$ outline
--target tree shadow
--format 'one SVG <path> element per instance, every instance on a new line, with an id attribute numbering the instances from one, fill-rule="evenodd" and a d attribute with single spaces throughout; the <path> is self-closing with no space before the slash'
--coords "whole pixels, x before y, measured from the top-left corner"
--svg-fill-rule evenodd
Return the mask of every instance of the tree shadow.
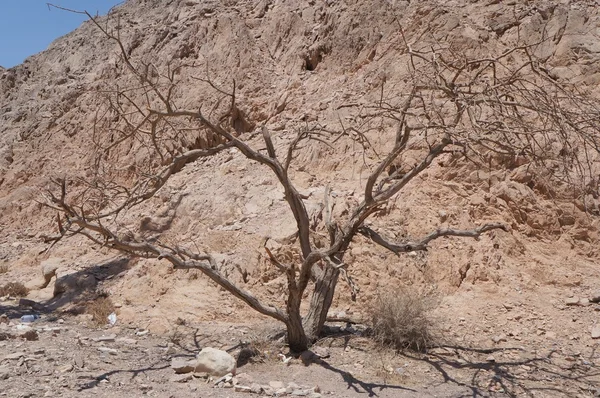
<path id="1" fill-rule="evenodd" d="M 330 364 L 326 361 L 322 359 L 315 363 L 327 370 L 335 373 L 341 376 L 343 380 L 347 385 L 347 389 L 350 389 L 357 393 L 366 393 L 370 397 L 374 397 L 378 396 L 376 389 L 380 392 L 386 389 L 395 390 L 401 390 L 411 392 L 417 392 L 415 390 L 398 385 L 379 383 L 366 382 L 357 378 L 349 372 L 337 368 Z"/>
<path id="2" fill-rule="evenodd" d="M 131 374 L 131 380 L 135 379 L 139 375 L 147 372 L 164 370 L 170 366 L 169 364 L 161 364 L 160 361 L 149 366 L 137 369 L 118 369 L 109 371 L 101 374 L 92 378 L 92 380 L 81 383 L 76 391 L 80 392 L 91 389 L 97 386 L 103 380 L 108 380 L 109 377 L 116 374 L 129 373 Z"/>
<path id="3" fill-rule="evenodd" d="M 521 348 L 478 348 L 444 345 L 430 350 L 425 354 L 413 354 L 406 352 L 401 355 L 405 357 L 428 364 L 441 375 L 444 383 L 450 383 L 470 389 L 470 397 L 482 397 L 491 395 L 514 397 L 546 395 L 571 396 L 579 396 L 584 391 L 592 396 L 600 390 L 600 369 L 591 359 L 577 358 L 562 356 L 555 349 L 545 354 L 527 355 Z M 507 359 L 498 359 L 492 355 L 507 356 Z"/>
<path id="4" fill-rule="evenodd" d="M 57 310 L 70 304 L 75 304 L 93 298 L 96 293 L 98 288 L 102 283 L 111 279 L 130 268 L 130 257 L 119 256 L 104 262 L 81 270 L 58 277 L 55 282 L 54 298 L 42 303 L 46 307 L 49 312 Z"/>
<path id="5" fill-rule="evenodd" d="M 55 293 L 54 297 L 46 301 L 38 302 L 26 299 L 21 299 L 13 304 L 0 304 L 0 314 L 5 314 L 10 319 L 17 319 L 24 315 L 33 314 L 44 315 L 44 320 L 48 321 L 52 321 L 58 318 L 58 316 L 51 316 L 54 312 L 70 304 L 84 303 L 88 300 L 98 297 L 98 289 L 102 283 L 115 277 L 130 268 L 130 258 L 120 256 L 94 266 L 88 267 L 82 270 L 64 275 L 57 278 L 55 282 Z"/>

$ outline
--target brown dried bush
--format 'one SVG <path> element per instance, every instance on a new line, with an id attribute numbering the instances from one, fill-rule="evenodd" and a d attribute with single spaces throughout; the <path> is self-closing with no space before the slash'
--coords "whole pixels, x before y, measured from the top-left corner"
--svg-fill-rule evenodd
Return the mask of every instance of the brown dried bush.
<path id="1" fill-rule="evenodd" d="M 433 321 L 429 313 L 434 305 L 433 300 L 418 293 L 407 289 L 401 289 L 397 291 L 388 291 L 379 295 L 372 306 L 372 324 L 373 336 L 378 343 L 398 350 L 407 349 L 422 351 L 433 343 Z"/>
<path id="2" fill-rule="evenodd" d="M 9 282 L 0 288 L 0 296 L 24 297 L 29 293 L 29 289 L 25 285 L 20 282 Z"/>
<path id="3" fill-rule="evenodd" d="M 105 296 L 100 296 L 94 300 L 87 303 L 86 308 L 86 313 L 92 315 L 92 319 L 95 323 L 99 325 L 103 325 L 107 323 L 107 317 L 115 311 L 115 307 L 111 299 Z"/>
<path id="4" fill-rule="evenodd" d="M 0 274 L 8 273 L 9 269 L 8 265 L 0 265 Z"/>

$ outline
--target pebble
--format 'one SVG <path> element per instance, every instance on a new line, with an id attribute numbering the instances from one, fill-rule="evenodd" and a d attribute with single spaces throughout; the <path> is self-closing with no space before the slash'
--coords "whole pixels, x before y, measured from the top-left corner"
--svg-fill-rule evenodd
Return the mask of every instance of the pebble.
<path id="1" fill-rule="evenodd" d="M 65 365 L 58 369 L 60 373 L 64 373 L 71 372 L 73 370 L 74 366 L 71 364 L 67 364 L 69 365 Z"/>
<path id="2" fill-rule="evenodd" d="M 0 368 L 0 380 L 4 380 L 8 379 L 10 375 L 10 371 L 8 367 L 3 366 L 1 367 Z"/>
<path id="3" fill-rule="evenodd" d="M 565 304 L 568 306 L 574 306 L 579 304 L 579 297 L 573 296 L 575 297 L 570 297 L 566 299 L 565 300 Z"/>
<path id="4" fill-rule="evenodd" d="M 184 374 L 177 374 L 170 378 L 172 379 L 169 379 L 173 382 L 184 383 L 189 381 L 193 379 L 193 375 L 190 373 L 186 373 Z"/>
<path id="5" fill-rule="evenodd" d="M 283 388 L 284 388 L 284 383 L 280 381 L 270 381 L 269 384 L 270 387 L 276 390 Z"/>
<path id="6" fill-rule="evenodd" d="M 596 339 L 600 338 L 600 324 L 596 325 L 595 325 L 592 327 L 591 334 L 592 339 Z"/>
<path id="7" fill-rule="evenodd" d="M 94 338 L 93 341 L 100 342 L 114 342 L 116 338 L 116 334 L 110 334 L 112 335 L 105 336 L 101 336 L 97 338 Z"/>
<path id="8" fill-rule="evenodd" d="M 112 348 L 106 347 L 98 347 L 97 350 L 103 353 L 107 353 L 111 355 L 116 355 L 118 354 L 118 350 Z"/>

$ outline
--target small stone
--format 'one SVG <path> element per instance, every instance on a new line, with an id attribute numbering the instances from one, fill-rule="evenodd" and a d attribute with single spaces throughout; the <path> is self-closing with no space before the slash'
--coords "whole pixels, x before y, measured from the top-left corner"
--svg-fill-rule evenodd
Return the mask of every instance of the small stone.
<path id="1" fill-rule="evenodd" d="M 585 298 L 581 298 L 579 301 L 578 305 L 582 306 L 586 306 L 590 305 L 590 303 L 589 299 Z"/>
<path id="2" fill-rule="evenodd" d="M 69 365 L 65 365 L 60 368 L 59 367 L 59 372 L 62 373 L 64 373 L 71 372 L 73 369 L 74 368 L 72 364 L 67 364 Z"/>
<path id="3" fill-rule="evenodd" d="M 595 325 L 592 327 L 591 334 L 592 339 L 596 339 L 600 338 L 600 324 L 596 325 Z"/>
<path id="4" fill-rule="evenodd" d="M 330 351 L 327 349 L 323 347 L 312 347 L 312 350 L 316 356 L 323 359 L 331 357 L 330 356 Z"/>
<path id="5" fill-rule="evenodd" d="M 491 355 L 487 357 L 486 360 L 488 362 L 494 362 L 496 361 L 494 356 Z"/>
<path id="6" fill-rule="evenodd" d="M 193 379 L 193 375 L 191 373 L 187 373 L 185 374 L 177 374 L 170 379 L 172 382 L 183 383 L 187 382 Z"/>
<path id="7" fill-rule="evenodd" d="M 270 381 L 269 384 L 270 387 L 276 390 L 284 388 L 284 383 L 280 381 Z"/>
<path id="8" fill-rule="evenodd" d="M 111 355 L 116 355 L 118 354 L 118 350 L 112 348 L 106 347 L 98 347 L 97 350 L 103 353 L 107 353 Z"/>
<path id="9" fill-rule="evenodd" d="M 234 391 L 239 392 L 253 392 L 251 387 L 242 385 L 237 384 L 239 385 L 235 385 L 234 390 Z"/>
<path id="10" fill-rule="evenodd" d="M 600 303 L 600 291 L 596 291 L 595 293 L 590 296 L 589 301 L 593 303 Z"/>
<path id="11" fill-rule="evenodd" d="M 252 393 L 259 394 L 263 391 L 263 387 L 256 383 L 253 383 L 250 387 Z"/>
<path id="12" fill-rule="evenodd" d="M 495 336 L 492 337 L 492 341 L 497 344 L 498 343 L 502 342 L 506 342 L 506 336 L 503 334 Z"/>
<path id="13" fill-rule="evenodd" d="M 112 335 L 105 336 L 101 336 L 92 340 L 99 342 L 114 342 L 116 338 L 116 334 L 110 334 Z"/>
<path id="14" fill-rule="evenodd" d="M 568 306 L 574 306 L 578 305 L 580 300 L 579 297 L 573 296 L 575 297 L 570 297 L 565 300 L 565 304 Z"/>
<path id="15" fill-rule="evenodd" d="M 235 378 L 236 379 L 238 384 L 244 385 L 247 386 L 251 386 L 254 382 L 253 378 L 247 373 L 240 373 L 236 375 Z"/>
<path id="16" fill-rule="evenodd" d="M 174 345 L 175 344 L 169 343 L 165 352 L 166 355 L 172 355 L 176 353 L 176 349 Z"/>
<path id="17" fill-rule="evenodd" d="M 194 361 L 192 361 L 180 358 L 173 358 L 171 362 L 171 368 L 174 369 L 175 373 L 179 374 L 188 373 L 192 372 L 195 368 L 196 365 Z"/>
<path id="18" fill-rule="evenodd" d="M 226 383 L 232 381 L 233 379 L 233 375 L 230 373 L 227 374 L 215 380 L 214 384 L 218 384 L 222 382 Z"/>
<path id="19" fill-rule="evenodd" d="M 276 389 L 275 393 L 277 397 L 278 396 L 279 396 L 287 394 L 287 392 L 286 388 L 279 388 L 281 389 Z"/>
<path id="20" fill-rule="evenodd" d="M 76 367 L 80 369 L 82 369 L 85 365 L 85 361 L 82 355 L 80 354 L 76 354 L 73 359 L 73 361 Z"/>
<path id="21" fill-rule="evenodd" d="M 6 367 L 0 367 L 0 380 L 7 380 L 10 376 L 10 372 L 8 368 Z"/>

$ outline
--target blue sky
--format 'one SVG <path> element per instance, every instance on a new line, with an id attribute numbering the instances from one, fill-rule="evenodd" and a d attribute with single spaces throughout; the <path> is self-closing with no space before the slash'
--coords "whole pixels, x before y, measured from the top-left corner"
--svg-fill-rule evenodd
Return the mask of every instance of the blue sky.
<path id="1" fill-rule="evenodd" d="M 63 7 L 78 10 L 86 10 L 93 15 L 97 13 L 102 15 L 107 13 L 110 8 L 125 1 L 123 0 L 1 0 L 0 15 L 0 65 L 6 68 L 22 63 L 25 58 L 46 49 L 51 42 L 76 28 L 86 19 L 85 15 L 75 14 L 53 8 L 48 9 L 47 2 Z"/>

